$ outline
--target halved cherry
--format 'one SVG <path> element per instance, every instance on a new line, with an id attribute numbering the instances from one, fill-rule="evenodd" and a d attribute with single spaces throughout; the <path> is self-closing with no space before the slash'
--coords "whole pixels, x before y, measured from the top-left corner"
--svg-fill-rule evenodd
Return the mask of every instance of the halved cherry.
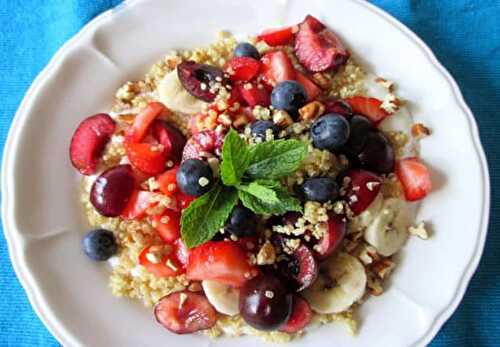
<path id="1" fill-rule="evenodd" d="M 229 74 L 231 81 L 235 82 L 238 81 L 247 82 L 253 79 L 259 72 L 261 64 L 259 61 L 253 58 L 245 56 L 241 56 L 239 57 L 234 57 L 230 60 L 228 62 L 225 67 L 225 71 Z"/>
<path id="2" fill-rule="evenodd" d="M 154 216 L 152 220 L 153 227 L 157 230 L 160 236 L 164 241 L 168 243 L 173 242 L 180 237 L 180 213 L 175 211 L 169 210 L 165 210 L 163 214 Z"/>
<path id="3" fill-rule="evenodd" d="M 166 167 L 166 158 L 163 147 L 162 145 L 153 145 L 146 143 L 131 143 L 125 146 L 128 158 L 133 167 L 146 174 L 153 175 L 159 174 L 165 171 Z"/>
<path id="4" fill-rule="evenodd" d="M 323 260 L 333 254 L 341 245 L 344 238 L 346 234 L 346 218 L 342 215 L 330 214 L 328 221 L 328 230 L 326 234 L 319 240 L 315 249 L 316 250 L 318 259 Z"/>
<path id="5" fill-rule="evenodd" d="M 349 171 L 344 175 L 349 178 L 349 183 L 346 194 L 346 200 L 354 214 L 359 214 L 365 210 L 375 199 L 381 188 L 382 182 L 381 177 L 374 173 L 366 170 L 360 170 L 354 169 Z"/>
<path id="6" fill-rule="evenodd" d="M 325 102 L 325 113 L 335 113 L 348 117 L 352 116 L 353 112 L 352 108 L 349 103 L 343 100 L 329 100 Z"/>
<path id="7" fill-rule="evenodd" d="M 184 269 L 187 267 L 189 254 L 189 250 L 184 243 L 181 238 L 178 238 L 178 239 L 174 241 L 175 251 L 176 256 L 178 260 Z"/>
<path id="8" fill-rule="evenodd" d="M 134 219 L 139 220 L 143 218 L 145 214 L 147 209 L 152 205 L 151 199 L 154 194 L 153 192 L 140 190 L 135 189 L 133 192 L 128 203 L 125 208 L 122 212 L 120 216 L 125 219 Z"/>
<path id="9" fill-rule="evenodd" d="M 296 291 L 301 291 L 308 287 L 316 280 L 319 269 L 317 262 L 311 250 L 305 245 L 301 245 L 291 256 L 279 262 L 278 265 L 279 270 L 283 277 L 288 280 L 293 287 L 295 287 Z"/>
<path id="10" fill-rule="evenodd" d="M 186 138 L 179 129 L 163 120 L 158 119 L 153 122 L 152 128 L 153 130 L 153 135 L 159 143 L 163 145 L 165 154 L 167 155 L 168 159 L 172 160 L 176 163 L 179 163 L 181 161 L 183 149 L 186 142 Z"/>
<path id="11" fill-rule="evenodd" d="M 402 185 L 406 200 L 411 201 L 416 201 L 424 198 L 432 189 L 432 183 L 430 177 L 430 173 L 427 167 L 416 157 L 411 157 L 400 160 L 396 163 L 396 168 L 395 172 Z"/>
<path id="12" fill-rule="evenodd" d="M 136 117 L 132 125 L 128 130 L 126 136 L 126 143 L 139 143 L 145 138 L 150 126 L 156 118 L 163 114 L 170 112 L 162 103 L 158 102 L 150 102 L 145 109 L 140 112 Z"/>
<path id="13" fill-rule="evenodd" d="M 258 35 L 257 38 L 258 41 L 263 41 L 270 46 L 277 46 L 286 45 L 292 42 L 294 37 L 294 33 L 298 28 L 291 26 L 289 27 L 281 28 L 277 29 L 273 29 L 267 30 Z"/>
<path id="14" fill-rule="evenodd" d="M 167 329 L 172 332 L 178 334 L 187 334 L 210 328 L 217 322 L 217 315 L 215 310 L 203 294 L 184 290 L 184 291 L 172 293 L 159 300 L 154 309 L 154 314 L 158 322 Z"/>
<path id="15" fill-rule="evenodd" d="M 247 105 L 252 107 L 257 105 L 264 106 L 269 106 L 271 101 L 270 100 L 270 94 L 267 90 L 262 84 L 250 83 L 246 83 L 237 86 L 239 92 L 243 99 Z"/>
<path id="16" fill-rule="evenodd" d="M 83 175 L 90 175 L 95 173 L 99 159 L 105 147 L 116 128 L 115 121 L 107 114 L 101 113 L 89 117 L 82 121 L 72 136 L 69 153 L 72 165 Z"/>
<path id="17" fill-rule="evenodd" d="M 296 71 L 296 78 L 297 82 L 301 83 L 305 89 L 306 91 L 307 97 L 307 101 L 311 101 L 316 100 L 321 93 L 322 92 L 321 88 L 320 88 L 305 75 L 298 71 Z"/>
<path id="18" fill-rule="evenodd" d="M 222 81 L 224 77 L 221 69 L 212 65 L 204 64 L 200 64 L 193 61 L 185 61 L 177 66 L 177 70 L 179 79 L 184 88 L 192 95 L 197 98 L 207 102 L 213 101 L 217 94 L 210 88 L 210 84 L 214 83 L 218 80 Z"/>
<path id="19" fill-rule="evenodd" d="M 162 244 L 158 245 L 152 245 L 144 248 L 139 255 L 138 261 L 140 265 L 144 266 L 147 271 L 153 274 L 157 277 L 169 277 L 176 276 L 185 272 L 185 270 L 182 264 L 177 257 L 175 246 L 172 244 Z"/>
<path id="20" fill-rule="evenodd" d="M 189 255 L 187 269 L 187 277 L 192 280 L 216 280 L 226 284 L 238 287 L 242 286 L 251 276 L 256 274 L 256 268 L 249 263 L 246 252 L 236 243 L 232 241 L 211 241 L 205 243 L 190 250 Z"/>
<path id="21" fill-rule="evenodd" d="M 283 51 L 280 50 L 276 51 L 272 51 L 265 54 L 261 59 L 262 65 L 261 70 L 264 82 L 272 86 L 273 86 L 277 83 L 287 80 L 294 80 L 296 76 L 296 71 L 288 55 Z"/>
<path id="22" fill-rule="evenodd" d="M 284 325 L 279 328 L 279 331 L 291 334 L 299 331 L 303 329 L 311 322 L 312 316 L 312 311 L 309 304 L 305 299 L 297 294 L 293 296 L 293 304 L 292 313 L 289 319 Z"/>

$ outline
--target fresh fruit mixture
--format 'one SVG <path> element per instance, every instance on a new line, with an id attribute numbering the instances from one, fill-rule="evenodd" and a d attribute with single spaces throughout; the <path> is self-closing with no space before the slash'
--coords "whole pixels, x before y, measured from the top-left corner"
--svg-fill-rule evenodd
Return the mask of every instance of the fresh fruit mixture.
<path id="1" fill-rule="evenodd" d="M 93 261 L 106 261 L 111 265 L 110 286 L 114 295 L 139 299 L 151 307 L 158 323 L 173 333 L 184 334 L 202 331 L 211 336 L 253 334 L 274 341 L 286 341 L 304 332 L 310 325 L 339 321 L 355 332 L 354 310 L 372 295 L 383 294 L 384 282 L 395 265 L 393 257 L 402 247 L 411 233 L 427 239 L 429 235 L 423 222 L 415 226 L 410 203 L 425 198 L 432 190 L 429 170 L 418 156 L 417 141 L 431 133 L 422 123 L 413 125 L 402 100 L 397 97 L 391 82 L 363 71 L 334 32 L 316 18 L 309 16 L 295 26 L 267 30 L 243 43 L 224 33 L 208 48 L 173 53 L 155 65 L 142 81 L 128 82 L 118 90 L 111 112 L 92 115 L 81 122 L 71 138 L 70 156 L 73 166 L 84 176 L 81 199 L 92 230 L 82 238 L 83 254 Z"/>

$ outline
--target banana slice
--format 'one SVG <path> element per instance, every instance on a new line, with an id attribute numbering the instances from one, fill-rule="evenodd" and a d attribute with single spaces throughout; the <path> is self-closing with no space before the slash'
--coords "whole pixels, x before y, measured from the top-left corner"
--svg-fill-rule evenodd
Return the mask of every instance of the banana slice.
<path id="1" fill-rule="evenodd" d="M 364 237 L 367 242 L 376 248 L 379 253 L 384 256 L 390 256 L 399 250 L 405 242 L 408 236 L 408 229 L 411 223 L 411 213 L 408 204 L 401 199 L 395 198 L 389 198 L 383 202 L 382 207 L 365 231 Z"/>
<path id="2" fill-rule="evenodd" d="M 171 110 L 187 114 L 195 114 L 201 112 L 203 107 L 206 103 L 196 98 L 187 92 L 185 88 L 182 85 L 178 78 L 177 69 L 175 69 L 164 77 L 160 82 L 158 86 L 159 97 L 160 101 L 166 105 Z"/>
<path id="3" fill-rule="evenodd" d="M 202 281 L 202 285 L 205 294 L 207 298 L 214 308 L 219 312 L 230 316 L 235 315 L 239 313 L 239 290 L 229 285 L 223 284 L 217 281 L 209 280 Z"/>
<path id="4" fill-rule="evenodd" d="M 365 291 L 367 279 L 366 273 L 364 267 L 358 259 L 346 253 L 340 253 L 335 257 L 331 258 L 321 265 L 318 278 L 313 285 L 304 291 L 304 296 L 308 301 L 312 309 L 317 312 L 326 314 L 331 313 L 339 313 L 348 309 L 351 305 L 362 297 Z"/>
<path id="5" fill-rule="evenodd" d="M 358 215 L 351 220 L 350 230 L 361 230 L 369 226 L 373 220 L 375 216 L 377 216 L 382 207 L 383 203 L 383 197 L 380 192 L 373 201 L 368 207 L 368 208 Z"/>

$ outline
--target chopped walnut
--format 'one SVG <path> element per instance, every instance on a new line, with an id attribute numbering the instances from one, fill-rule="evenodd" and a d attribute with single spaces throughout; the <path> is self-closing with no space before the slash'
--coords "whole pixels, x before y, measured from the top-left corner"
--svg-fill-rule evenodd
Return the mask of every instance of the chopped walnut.
<path id="1" fill-rule="evenodd" d="M 257 264 L 260 265 L 268 265 L 273 264 L 276 260 L 276 252 L 274 246 L 268 241 L 266 241 L 263 245 L 259 251 L 257 255 Z"/>
<path id="2" fill-rule="evenodd" d="M 394 261 L 388 258 L 385 258 L 375 263 L 371 266 L 379 278 L 383 279 L 394 269 L 395 265 Z"/>
<path id="3" fill-rule="evenodd" d="M 331 84 L 331 80 L 327 74 L 319 72 L 315 73 L 312 76 L 313 81 L 323 89 L 325 89 L 329 88 Z"/>
<path id="4" fill-rule="evenodd" d="M 280 110 L 275 110 L 273 114 L 273 122 L 283 128 L 287 127 L 293 123 L 293 121 L 291 117 L 286 111 Z"/>
<path id="5" fill-rule="evenodd" d="M 300 119 L 305 120 L 312 120 L 318 117 L 322 114 L 323 114 L 325 110 L 325 105 L 318 101 L 313 101 L 300 108 L 299 111 Z"/>
<path id="6" fill-rule="evenodd" d="M 420 222 L 419 224 L 415 226 L 411 226 L 408 230 L 411 235 L 414 235 L 424 240 L 425 240 L 429 239 L 430 235 L 430 233 L 427 229 L 424 222 Z"/>
<path id="7" fill-rule="evenodd" d="M 412 136 L 416 138 L 416 139 L 420 139 L 430 135 L 431 133 L 430 129 L 425 126 L 421 123 L 417 123 L 413 125 L 411 129 Z"/>

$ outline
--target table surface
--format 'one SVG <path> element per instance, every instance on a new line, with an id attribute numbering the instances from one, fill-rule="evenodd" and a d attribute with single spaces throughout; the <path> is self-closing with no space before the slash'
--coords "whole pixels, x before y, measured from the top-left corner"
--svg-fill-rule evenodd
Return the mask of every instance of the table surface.
<path id="1" fill-rule="evenodd" d="M 500 344 L 500 236 L 497 231 L 500 224 L 500 198 L 499 194 L 500 178 L 496 170 L 500 165 L 500 151 L 496 137 L 499 133 L 500 110 L 500 0 L 373 0 L 374 4 L 384 9 L 409 27 L 426 42 L 457 81 L 478 122 L 482 140 L 489 161 L 492 191 L 491 218 L 486 248 L 478 270 L 470 284 L 463 302 L 430 346 L 496 346 Z M 2 152 L 12 119 L 28 87 L 59 47 L 95 16 L 121 2 L 117 0 L 0 0 L 0 105 L 0 148 Z M 3 232 L 0 235 L 0 346 L 55 346 L 59 345 L 35 315 L 12 269 Z"/>

